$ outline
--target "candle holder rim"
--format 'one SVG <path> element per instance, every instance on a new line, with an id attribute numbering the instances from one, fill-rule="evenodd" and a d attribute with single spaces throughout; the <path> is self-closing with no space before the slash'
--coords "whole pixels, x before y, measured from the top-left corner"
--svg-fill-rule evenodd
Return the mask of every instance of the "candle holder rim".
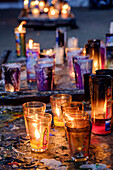
<path id="1" fill-rule="evenodd" d="M 20 63 L 5 63 L 1 65 L 3 66 L 1 67 L 12 68 L 19 68 L 23 65 Z"/>
<path id="2" fill-rule="evenodd" d="M 55 100 L 59 100 L 63 99 L 63 96 L 65 100 L 67 98 L 71 98 L 73 97 L 69 94 L 53 94 L 55 95 L 51 95 L 50 98 L 51 101 L 57 99 Z"/>
<path id="3" fill-rule="evenodd" d="M 40 107 L 41 105 L 46 107 L 46 104 L 44 102 L 36 101 L 32 101 L 28 102 L 24 103 L 23 102 L 22 107 L 31 108 L 40 108 Z M 36 106 L 35 104 L 39 104 L 40 106 Z M 30 103 L 31 105 L 29 105 Z M 33 104 L 34 105 L 32 105 L 32 104 Z"/>

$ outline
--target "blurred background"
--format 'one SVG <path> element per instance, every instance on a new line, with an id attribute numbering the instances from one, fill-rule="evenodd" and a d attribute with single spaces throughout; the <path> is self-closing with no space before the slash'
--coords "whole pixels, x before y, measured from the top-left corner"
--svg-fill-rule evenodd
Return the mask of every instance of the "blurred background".
<path id="1" fill-rule="evenodd" d="M 78 38 L 78 47 L 83 47 L 85 43 L 86 44 L 88 39 L 90 39 L 94 38 L 102 40 L 105 42 L 105 37 L 106 33 L 109 33 L 110 24 L 113 20 L 113 1 L 111 0 L 68 0 L 69 5 L 70 4 L 73 15 L 74 14 L 76 22 L 76 27 L 74 28 L 66 27 L 66 38 L 73 37 L 73 36 Z M 11 1 L 5 0 L 0 0 L 0 54 L 5 50 L 16 50 L 16 46 L 14 32 L 14 28 L 18 26 L 19 24 L 18 17 L 20 13 L 23 8 L 23 0 L 9 0 Z M 56 40 L 56 30 L 54 29 L 43 29 L 39 28 L 35 29 L 32 26 L 31 28 L 27 28 L 26 33 L 26 42 L 30 39 L 32 39 L 36 42 L 40 43 L 40 47 L 41 49 L 48 48 L 52 48 L 55 46 Z"/>

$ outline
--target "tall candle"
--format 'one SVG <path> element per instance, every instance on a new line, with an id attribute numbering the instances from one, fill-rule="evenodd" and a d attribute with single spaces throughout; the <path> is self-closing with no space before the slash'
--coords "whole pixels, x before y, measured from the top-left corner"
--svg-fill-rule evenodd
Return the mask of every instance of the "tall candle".
<path id="1" fill-rule="evenodd" d="M 27 47 L 26 50 L 26 57 L 27 55 L 26 64 L 27 76 L 27 80 L 28 82 L 35 81 L 36 81 L 36 78 L 34 66 L 35 65 L 37 60 L 39 56 L 40 50 L 40 44 L 38 43 L 33 43 L 33 40 L 30 39 L 28 44 L 25 46 Z"/>
<path id="2" fill-rule="evenodd" d="M 26 31 L 25 27 L 22 26 L 27 23 L 25 22 L 27 21 L 22 21 L 20 25 L 16 28 L 14 30 L 16 42 L 16 47 L 17 57 L 26 57 L 26 50 L 25 35 Z"/>

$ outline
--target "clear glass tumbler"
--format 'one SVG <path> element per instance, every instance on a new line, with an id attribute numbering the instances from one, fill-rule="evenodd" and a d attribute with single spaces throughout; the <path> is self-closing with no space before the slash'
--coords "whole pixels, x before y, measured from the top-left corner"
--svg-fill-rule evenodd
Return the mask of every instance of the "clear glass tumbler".
<path id="1" fill-rule="evenodd" d="M 26 130 L 27 136 L 29 136 L 29 132 L 26 118 L 28 115 L 35 115 L 40 116 L 44 115 L 46 107 L 46 104 L 42 102 L 36 101 L 30 101 L 32 102 L 27 102 L 22 105 L 24 116 Z"/>
<path id="2" fill-rule="evenodd" d="M 72 96 L 68 94 L 57 94 L 50 96 L 51 107 L 52 109 L 54 124 L 56 126 L 64 126 L 64 123 L 62 117 L 61 105 L 64 103 L 72 100 Z"/>
<path id="3" fill-rule="evenodd" d="M 53 90 L 54 73 L 54 68 L 55 70 L 54 64 L 54 60 L 56 59 L 50 58 L 39 58 L 37 61 L 36 65 L 35 66 L 36 77 L 38 90 L 40 91 L 44 91 Z"/>
<path id="4" fill-rule="evenodd" d="M 5 81 L 5 91 L 13 92 L 15 91 L 19 91 L 20 89 L 20 80 L 21 68 L 21 64 L 19 63 L 5 63 L 7 64 L 2 64 L 2 68 L 3 74 L 4 77 L 3 77 Z"/>
<path id="5" fill-rule="evenodd" d="M 83 111 L 84 110 L 79 110 L 79 107 L 77 107 L 69 106 L 64 103 L 62 106 L 62 108 L 66 107 L 63 110 L 63 117 L 65 124 L 65 128 L 67 137 L 70 150 L 70 154 L 73 161 L 77 162 L 86 161 L 88 158 L 89 160 L 89 150 L 91 134 L 91 123 L 89 118 L 89 114 L 88 113 Z M 67 110 L 66 108 L 67 106 Z"/>
<path id="6" fill-rule="evenodd" d="M 28 115 L 27 117 L 27 121 L 29 132 L 30 140 L 31 150 L 35 152 L 43 152 L 47 150 L 49 143 L 49 137 L 51 125 L 52 117 L 52 115 L 48 113 L 44 113 L 44 115 L 42 116 L 32 115 Z"/>

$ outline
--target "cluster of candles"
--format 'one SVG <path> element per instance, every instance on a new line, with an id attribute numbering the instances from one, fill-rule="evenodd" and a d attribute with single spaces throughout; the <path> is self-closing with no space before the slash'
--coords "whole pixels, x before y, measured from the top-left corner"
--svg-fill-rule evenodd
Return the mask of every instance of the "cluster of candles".
<path id="1" fill-rule="evenodd" d="M 76 85 L 79 89 L 84 89 L 84 75 L 88 73 L 90 74 L 91 83 L 91 87 L 90 91 L 92 92 L 92 96 L 94 95 L 96 96 L 91 98 L 92 110 L 92 117 L 93 123 L 92 125 L 93 133 L 100 134 L 109 134 L 111 131 L 110 127 L 111 125 L 112 110 L 111 103 L 113 98 L 112 95 L 112 83 L 111 83 L 113 75 L 112 70 L 108 71 L 109 68 L 107 63 L 108 59 L 106 55 L 106 47 L 101 41 L 96 39 L 88 40 L 87 44 L 85 44 L 84 48 L 77 48 L 77 39 L 72 38 L 69 44 L 70 46 L 66 49 L 66 53 L 69 70 L 70 78 L 74 78 Z M 38 87 L 40 82 L 49 83 L 44 85 L 44 86 L 38 89 L 42 90 L 50 84 L 49 80 L 53 83 L 54 79 L 55 69 L 55 62 L 57 63 L 58 60 L 61 61 L 60 54 L 57 59 L 56 53 L 52 49 L 44 50 L 41 54 L 40 49 L 40 43 L 34 43 L 33 40 L 29 40 L 29 43 L 25 44 L 25 35 L 26 31 L 23 26 L 26 22 L 22 22 L 19 27 L 15 28 L 16 45 L 18 58 L 19 56 L 26 57 L 27 81 L 36 81 L 38 77 L 41 78 L 37 81 Z M 8 78 L 6 80 L 6 91 L 19 91 L 18 85 L 20 81 L 16 81 L 16 76 L 20 78 L 20 67 L 22 66 L 17 67 L 17 65 L 11 65 L 10 70 L 8 65 L 3 65 L 4 69 L 7 73 L 4 75 L 11 75 L 11 70 L 15 68 L 15 74 L 13 77 L 14 86 L 12 88 L 12 82 L 8 84 L 7 82 Z M 59 99 L 57 100 L 58 96 L 54 99 L 50 97 L 51 103 L 52 108 L 53 106 L 53 114 L 58 116 L 54 116 L 54 124 L 57 126 L 63 126 L 62 115 L 61 117 L 59 106 L 62 102 L 63 99 Z M 41 77 L 42 73 L 42 69 L 46 78 L 49 74 L 49 79 L 44 80 L 44 77 Z M 53 90 L 53 85 L 52 83 L 51 87 L 45 89 L 48 90 Z M 100 93 L 100 89 L 104 88 L 103 93 L 104 94 Z M 62 62 L 58 62 L 59 64 L 63 64 Z M 98 70 L 103 70 L 99 73 Z M 98 130 L 100 127 L 101 124 L 101 130 Z M 40 76 L 37 76 L 39 72 Z M 57 108 L 54 108 L 56 104 Z M 9 79 L 12 81 L 12 78 Z M 50 63 L 48 62 L 50 59 Z M 51 79 L 51 75 L 53 76 Z M 38 64 L 35 66 L 33 65 Z M 110 58 L 109 61 L 110 63 Z"/>
<path id="2" fill-rule="evenodd" d="M 68 18 L 70 15 L 71 8 L 67 2 L 63 2 L 55 1 L 53 0 L 50 5 L 49 2 L 44 3 L 46 2 L 43 0 L 32 0 L 29 4 L 29 0 L 24 0 L 24 8 L 28 14 L 30 11 L 34 17 L 38 17 L 39 15 L 43 13 L 43 14 L 47 14 L 49 18 L 54 19 L 55 19 L 61 16 L 61 18 Z"/>

